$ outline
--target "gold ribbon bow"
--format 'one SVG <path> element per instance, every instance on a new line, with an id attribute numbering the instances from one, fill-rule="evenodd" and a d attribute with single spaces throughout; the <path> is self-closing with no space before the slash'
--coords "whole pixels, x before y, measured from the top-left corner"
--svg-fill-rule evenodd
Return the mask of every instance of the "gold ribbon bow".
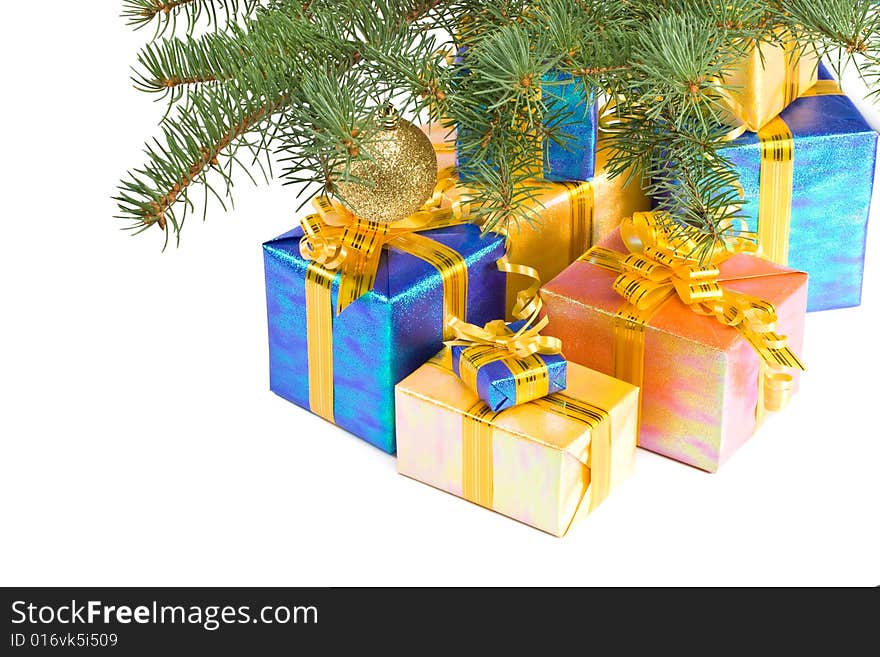
<path id="1" fill-rule="evenodd" d="M 462 321 L 458 316 L 449 317 L 447 325 L 454 335 L 454 339 L 444 342 L 447 347 L 464 347 L 459 360 L 459 375 L 464 383 L 474 391 L 478 390 L 477 375 L 481 367 L 493 362 L 503 361 L 513 375 L 515 390 L 514 403 L 519 404 L 546 396 L 550 391 L 550 379 L 547 364 L 539 355 L 553 355 L 561 353 L 562 343 L 558 338 L 539 335 L 549 322 L 547 317 L 537 320 L 542 304 L 538 292 L 541 282 L 538 272 L 532 267 L 510 263 L 505 256 L 497 261 L 498 269 L 503 272 L 520 274 L 531 279 L 529 287 L 518 292 L 512 316 L 526 322 L 516 331 L 511 330 L 503 320 L 490 321 L 482 327 Z"/>
<path id="2" fill-rule="evenodd" d="M 468 206 L 448 193 L 455 187 L 454 170 L 445 169 L 440 172 L 433 196 L 420 211 L 401 221 L 389 224 L 365 221 L 356 217 L 340 204 L 323 197 L 312 201 L 317 213 L 304 217 L 301 222 L 305 234 L 300 242 L 300 253 L 309 263 L 305 278 L 305 287 L 309 389 L 309 408 L 316 414 L 332 422 L 334 418 L 333 320 L 332 289 L 338 273 L 340 278 L 336 311 L 337 315 L 353 302 L 374 288 L 376 274 L 383 246 L 389 245 L 427 262 L 439 271 L 443 286 L 443 338 L 451 337 L 451 329 L 447 328 L 448 317 L 466 317 L 468 280 L 466 261 L 455 250 L 415 232 L 465 223 L 468 212 Z"/>
<path id="3" fill-rule="evenodd" d="M 410 252 L 415 249 L 421 252 L 429 251 L 415 232 L 461 224 L 467 220 L 469 209 L 467 203 L 449 193 L 456 185 L 454 169 L 448 168 L 439 172 L 438 181 L 432 196 L 419 211 L 402 220 L 391 223 L 368 221 L 357 217 L 341 204 L 323 196 L 315 198 L 312 203 L 316 213 L 305 216 L 301 221 L 304 234 L 300 242 L 300 253 L 303 258 L 319 265 L 328 272 L 340 272 L 341 276 L 336 311 L 336 315 L 373 288 L 383 245 L 392 244 Z M 442 254 L 435 257 L 443 259 Z"/>
<path id="4" fill-rule="evenodd" d="M 447 323 L 455 336 L 454 340 L 445 342 L 446 346 L 482 346 L 491 347 L 498 351 L 496 361 L 509 356 L 523 359 L 536 354 L 555 355 L 561 352 L 562 342 L 557 338 L 540 335 L 540 331 L 550 322 L 546 317 L 536 322 L 542 305 L 538 292 L 541 283 L 539 274 L 534 268 L 509 262 L 506 257 L 497 260 L 498 269 L 503 272 L 519 274 L 533 280 L 528 288 L 517 293 L 517 300 L 512 313 L 517 320 L 526 320 L 522 327 L 514 333 L 503 320 L 493 320 L 481 327 L 467 323 L 456 317 L 451 317 Z"/>
<path id="5" fill-rule="evenodd" d="M 752 296 L 723 288 L 719 280 L 720 272 L 718 265 L 733 255 L 740 253 L 756 254 L 757 248 L 755 241 L 743 236 L 708 245 L 701 235 L 684 227 L 670 228 L 671 219 L 657 212 L 636 213 L 621 224 L 621 235 L 630 253 L 626 254 L 596 246 L 583 256 L 582 260 L 619 273 L 612 286 L 629 304 L 617 314 L 629 323 L 643 329 L 649 319 L 668 298 L 676 296 L 695 313 L 712 317 L 718 322 L 736 329 L 751 345 L 761 359 L 762 373 L 759 383 L 759 420 L 764 412 L 779 410 L 787 403 L 793 384 L 789 369 L 805 370 L 804 365 L 787 345 L 785 337 L 776 333 L 777 316 L 773 304 Z M 639 370 L 639 365 L 633 365 L 629 370 Z"/>

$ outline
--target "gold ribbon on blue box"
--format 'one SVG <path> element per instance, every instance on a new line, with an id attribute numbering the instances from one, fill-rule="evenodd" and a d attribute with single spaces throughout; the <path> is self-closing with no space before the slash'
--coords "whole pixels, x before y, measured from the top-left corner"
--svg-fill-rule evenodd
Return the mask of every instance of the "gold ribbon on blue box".
<path id="1" fill-rule="evenodd" d="M 449 193 L 455 185 L 449 170 L 443 170 L 433 198 L 420 212 L 395 223 L 368 222 L 354 216 L 339 204 L 320 197 L 314 201 L 315 212 L 304 218 L 300 228 L 264 244 L 269 321 L 270 383 L 272 391 L 391 453 L 395 450 L 393 386 L 431 356 L 445 339 L 453 337 L 447 323 L 452 316 L 483 323 L 504 313 L 504 277 L 494 264 L 504 253 L 504 239 L 498 235 L 481 237 L 479 228 L 467 223 L 467 207 L 458 203 Z"/>
<path id="2" fill-rule="evenodd" d="M 651 205 L 636 176 L 629 185 L 623 185 L 629 176 L 623 174 L 610 179 L 607 167 L 610 150 L 600 136 L 596 150 L 596 171 L 591 180 L 579 182 L 559 182 L 541 181 L 535 197 L 527 201 L 541 218 L 533 224 L 519 226 L 514 224 L 496 229 L 507 236 L 507 254 L 511 261 L 527 263 L 537 271 L 544 282 L 550 281 L 592 245 L 617 229 L 621 218 L 636 212 L 650 209 Z M 455 161 L 454 137 L 447 129 L 435 124 L 432 128 L 425 128 L 431 139 L 439 159 L 449 166 Z M 507 321 L 514 321 L 513 309 L 518 293 L 531 284 L 528 278 L 513 274 L 507 277 Z M 460 183 L 452 194 L 467 198 L 467 183 Z M 555 248 L 547 248 L 547 244 L 553 244 Z"/>
<path id="3" fill-rule="evenodd" d="M 561 353 L 561 340 L 540 334 L 549 321 L 545 318 L 538 320 L 541 304 L 538 293 L 540 278 L 533 268 L 511 263 L 504 257 L 498 263 L 499 269 L 507 273 L 516 273 L 533 281 L 528 288 L 519 292 L 512 314 L 520 320 L 509 324 L 500 319 L 489 322 L 482 327 L 464 322 L 453 316 L 449 325 L 456 338 L 445 343 L 450 348 L 451 368 L 472 391 L 476 393 L 492 412 L 496 412 L 565 390 L 567 364 Z"/>
<path id="4" fill-rule="evenodd" d="M 820 80 L 756 133 L 747 131 L 733 139 L 723 152 L 738 174 L 745 200 L 740 211 L 751 230 L 758 234 L 763 256 L 775 263 L 806 272 L 810 277 L 807 311 L 855 306 L 860 303 L 863 275 L 867 225 L 870 213 L 878 136 L 824 68 L 819 66 Z"/>

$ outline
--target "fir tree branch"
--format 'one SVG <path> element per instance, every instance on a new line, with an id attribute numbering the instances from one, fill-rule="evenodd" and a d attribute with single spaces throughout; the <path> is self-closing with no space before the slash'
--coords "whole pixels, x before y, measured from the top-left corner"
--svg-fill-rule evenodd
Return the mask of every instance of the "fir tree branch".
<path id="1" fill-rule="evenodd" d="M 191 34 L 200 21 L 204 20 L 209 26 L 213 26 L 216 31 L 249 16 L 264 3 L 259 0 L 123 0 L 122 17 L 126 19 L 128 24 L 136 29 L 140 29 L 156 21 L 156 35 L 164 34 L 170 27 L 172 33 L 176 31 L 178 21 L 182 19 L 187 34 Z"/>
<path id="2" fill-rule="evenodd" d="M 235 113 L 228 105 L 236 102 L 226 97 L 217 97 L 207 100 L 199 99 L 196 104 L 201 122 L 189 119 L 165 130 L 165 143 L 158 146 L 162 157 L 156 157 L 155 149 L 149 148 L 148 153 L 154 155 L 150 164 L 133 174 L 121 184 L 122 193 L 117 198 L 125 218 L 134 218 L 139 226 L 148 227 L 155 223 L 165 231 L 169 218 L 178 233 L 180 225 L 175 218 L 173 207 L 176 202 L 187 197 L 187 191 L 191 184 L 203 178 L 206 167 L 219 165 L 218 157 L 262 122 L 281 109 L 290 100 L 285 94 L 266 103 L 241 110 L 235 120 L 228 120 Z M 230 152 L 228 157 L 234 157 L 234 152 Z"/>
<path id="3" fill-rule="evenodd" d="M 141 50 L 135 84 L 142 90 L 169 94 L 172 112 L 161 122 L 165 142 L 148 148 L 148 163 L 121 185 L 120 208 L 142 228 L 154 224 L 179 228 L 175 205 L 188 212 L 192 183 L 204 183 L 206 191 L 220 198 L 205 174 L 216 170 L 229 194 L 233 164 L 246 169 L 273 149 L 283 158 L 285 181 L 313 183 L 324 193 L 334 193 L 336 179 L 351 180 L 352 163 L 369 158 L 374 109 L 390 99 L 409 114 L 424 113 L 458 126 L 458 150 L 470 164 L 463 173 L 480 201 L 478 215 L 491 227 L 534 223 L 538 185 L 531 179 L 545 143 L 570 144 L 569 129 L 581 117 L 556 103 L 558 85 L 576 83 L 586 99 L 606 93 L 616 102 L 606 136 L 612 152 L 609 174 L 633 176 L 678 225 L 696 226 L 713 240 L 731 227 L 739 207 L 737 174 L 724 156 L 724 74 L 758 42 L 778 43 L 792 35 L 802 42 L 815 42 L 823 55 L 840 51 L 839 65 L 854 63 L 875 90 L 880 79 L 880 20 L 876 3 L 867 0 L 465 0 L 124 0 L 124 13 L 136 27 L 155 23 L 158 34 L 182 25 L 189 32 L 206 21 L 215 29 L 202 36 L 160 39 Z M 255 156 L 251 162 L 240 159 L 241 147 Z M 447 63 L 443 50 L 457 54 L 454 63 Z"/>

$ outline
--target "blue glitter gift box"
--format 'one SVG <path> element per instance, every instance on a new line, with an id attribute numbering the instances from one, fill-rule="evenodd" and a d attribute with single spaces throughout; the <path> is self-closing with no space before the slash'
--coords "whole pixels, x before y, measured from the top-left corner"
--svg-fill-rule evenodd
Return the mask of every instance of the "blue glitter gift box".
<path id="1" fill-rule="evenodd" d="M 809 274 L 808 311 L 856 306 L 860 304 L 867 225 L 871 200 L 878 137 L 847 97 L 843 95 L 826 70 L 820 67 L 818 83 L 757 133 L 747 132 L 722 152 L 736 166 L 745 195 L 743 210 L 750 229 L 758 232 L 765 258 Z"/>
<path id="2" fill-rule="evenodd" d="M 476 345 L 472 346 L 451 346 L 451 370 L 462 378 L 462 357 L 470 364 L 470 375 L 465 377 L 468 385 L 492 411 L 496 412 L 546 396 L 566 389 L 567 362 L 561 354 L 535 354 L 521 359 L 511 354 L 497 360 L 493 353 L 499 351 L 490 347 Z M 525 324 L 524 320 L 506 325 L 512 335 Z"/>
<path id="3" fill-rule="evenodd" d="M 597 110 L 593 99 L 586 97 L 582 86 L 572 79 L 570 75 L 558 72 L 554 72 L 543 76 L 542 93 L 548 115 L 553 123 L 559 123 L 563 144 L 550 140 L 544 141 L 542 176 L 536 171 L 535 176 L 553 182 L 589 181 L 594 177 L 596 166 Z M 457 162 L 460 176 L 463 181 L 469 180 L 467 156 L 458 155 Z"/>
<path id="4" fill-rule="evenodd" d="M 394 386 L 440 350 L 444 337 L 444 281 L 436 267 L 411 254 L 390 246 L 381 255 L 374 289 L 332 317 L 332 359 L 319 365 L 332 367 L 332 413 L 324 414 L 329 420 L 390 454 L 395 452 Z M 267 299 L 271 390 L 297 405 L 312 410 L 306 292 L 310 263 L 300 255 L 301 227 L 263 244 Z M 504 238 L 495 234 L 481 238 L 478 226 L 466 224 L 419 233 L 459 253 L 467 268 L 466 313 L 468 322 L 483 323 L 504 315 L 506 277 L 495 264 L 505 253 Z M 331 288 L 332 308 L 336 308 L 339 286 L 338 273 Z"/>

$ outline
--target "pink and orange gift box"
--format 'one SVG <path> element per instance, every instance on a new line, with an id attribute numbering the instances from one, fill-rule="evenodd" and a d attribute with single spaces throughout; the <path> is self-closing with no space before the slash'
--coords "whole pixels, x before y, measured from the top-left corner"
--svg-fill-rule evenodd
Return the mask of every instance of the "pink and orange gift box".
<path id="1" fill-rule="evenodd" d="M 807 296 L 807 275 L 746 253 L 727 254 L 717 266 L 714 278 L 693 262 L 694 282 L 683 284 L 683 263 L 669 263 L 670 278 L 657 275 L 666 261 L 640 262 L 623 239 L 633 232 L 628 222 L 542 288 L 543 312 L 550 321 L 544 333 L 562 339 L 567 359 L 639 386 L 642 391 L 639 446 L 710 472 L 722 464 L 754 434 L 767 412 L 781 408 L 796 389 L 801 365 L 796 355 L 801 352 Z M 649 311 L 640 311 L 620 293 L 628 291 L 637 296 L 641 278 L 642 293 L 666 296 Z M 699 302 L 700 286 L 714 283 L 731 302 L 710 299 Z M 686 304 L 676 286 L 686 295 L 688 284 L 698 300 Z M 619 261 L 628 258 L 638 272 L 627 273 Z M 603 261 L 610 256 L 616 266 Z M 643 218 L 651 213 L 636 213 Z"/>

